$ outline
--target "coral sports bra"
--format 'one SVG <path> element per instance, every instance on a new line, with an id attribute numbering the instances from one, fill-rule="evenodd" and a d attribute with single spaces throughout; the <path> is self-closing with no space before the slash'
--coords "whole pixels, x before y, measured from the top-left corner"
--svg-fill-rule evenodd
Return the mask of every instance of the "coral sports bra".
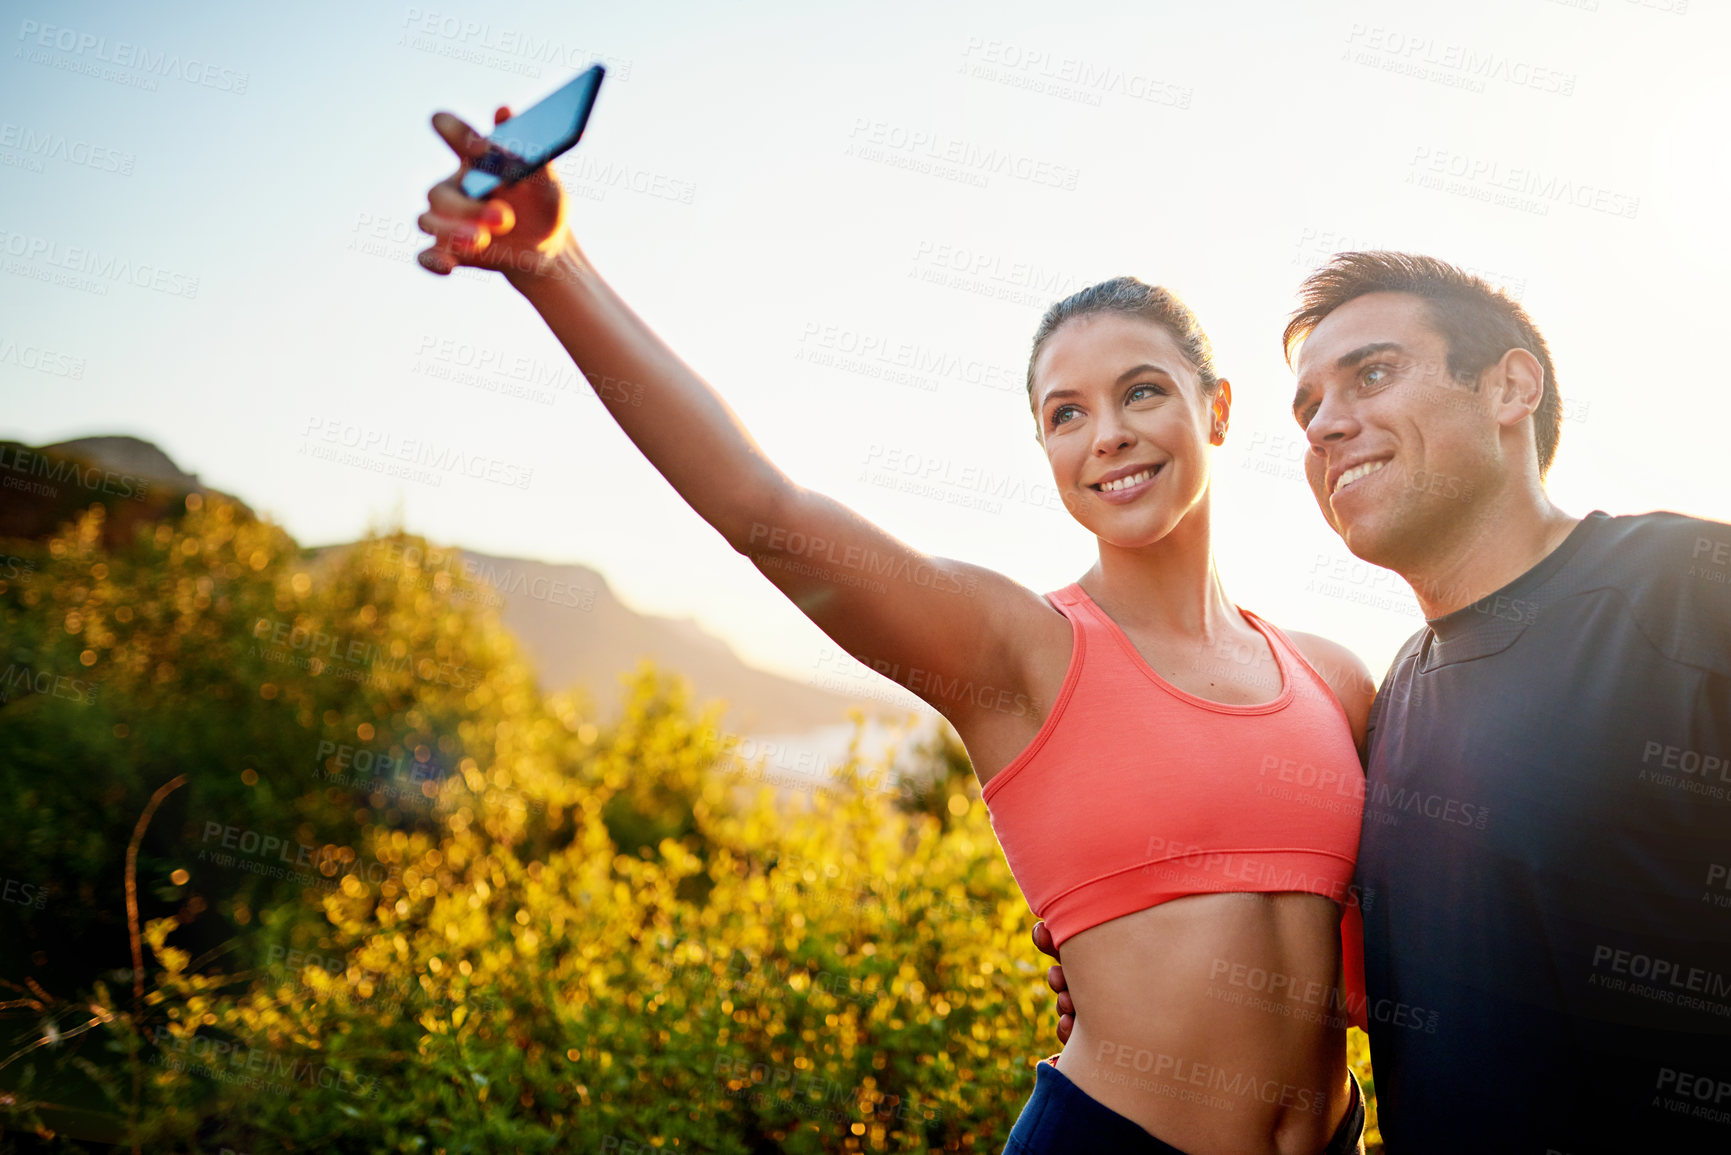
<path id="1" fill-rule="evenodd" d="M 1035 740 L 984 787 L 983 795 L 1009 866 L 1035 914 L 1046 921 L 1056 945 L 1093 926 L 1185 896 L 1208 893 L 1297 891 L 1322 895 L 1349 907 L 1366 783 L 1345 712 L 1327 684 L 1279 630 L 1241 608 L 1240 612 L 1270 643 L 1281 675 L 1281 693 L 1270 702 L 1246 705 L 1216 703 L 1182 691 L 1151 670 L 1122 630 L 1075 583 L 1047 597 L 1071 622 L 1074 648 L 1062 688 Z"/>

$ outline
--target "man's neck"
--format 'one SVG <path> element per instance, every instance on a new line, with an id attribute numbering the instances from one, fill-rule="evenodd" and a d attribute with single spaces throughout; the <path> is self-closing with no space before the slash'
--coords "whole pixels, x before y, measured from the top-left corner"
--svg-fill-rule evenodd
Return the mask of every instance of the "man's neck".
<path id="1" fill-rule="evenodd" d="M 1499 508 L 1459 524 L 1459 531 L 1434 545 L 1417 565 L 1396 568 L 1412 588 L 1425 618 L 1432 621 L 1465 607 L 1504 587 L 1534 567 L 1561 544 L 1581 519 L 1563 512 L 1542 491 L 1522 495 Z"/>

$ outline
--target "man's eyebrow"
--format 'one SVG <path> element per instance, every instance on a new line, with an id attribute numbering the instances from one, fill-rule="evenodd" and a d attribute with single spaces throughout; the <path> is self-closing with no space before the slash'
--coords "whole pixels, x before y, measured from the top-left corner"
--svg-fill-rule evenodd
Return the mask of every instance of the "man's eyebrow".
<path id="1" fill-rule="evenodd" d="M 1365 344 L 1338 357 L 1334 363 L 1334 369 L 1340 371 L 1352 369 L 1369 358 L 1382 353 L 1393 352 L 1405 352 L 1404 347 L 1395 341 L 1380 341 Z M 1298 413 L 1309 398 L 1312 391 L 1309 385 L 1300 383 L 1292 404 L 1293 413 Z"/>
<path id="2" fill-rule="evenodd" d="M 1338 370 L 1350 369 L 1372 356 L 1386 352 L 1405 352 L 1404 348 L 1399 343 L 1391 341 L 1380 341 L 1366 344 L 1343 355 L 1336 360 L 1334 367 Z"/>

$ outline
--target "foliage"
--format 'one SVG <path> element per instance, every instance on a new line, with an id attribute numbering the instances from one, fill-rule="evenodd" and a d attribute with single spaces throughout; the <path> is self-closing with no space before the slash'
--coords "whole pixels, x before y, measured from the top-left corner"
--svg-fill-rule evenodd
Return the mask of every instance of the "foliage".
<path id="1" fill-rule="evenodd" d="M 135 1141 L 150 1151 L 526 1152 L 675 1149 L 724 1152 L 997 1151 L 1032 1085 L 1032 1059 L 1051 1050 L 1052 1012 L 1020 899 L 954 741 L 938 738 L 897 770 L 920 784 L 898 800 L 855 755 L 842 778 L 792 802 L 741 773 L 712 712 L 694 713 L 677 684 L 639 670 L 621 718 L 603 727 L 566 697 L 540 695 L 511 640 L 459 572 L 424 573 L 425 543 L 401 533 L 378 536 L 339 556 L 315 558 L 237 507 L 191 498 L 186 513 L 110 550 L 96 509 L 32 550 L 29 580 L 0 583 L 8 658 L 101 685 L 83 701 L 32 691 L 0 705 L 0 780 L 40 818 L 0 835 L 6 861 L 43 863 L 44 908 L 5 911 L 27 931 L 0 959 L 20 996 L 8 1009 L 25 1056 L 0 1072 L 0 1124 Z M 138 860 L 147 982 L 135 1006 L 120 883 L 130 830 L 150 790 L 183 771 L 191 780 L 156 817 Z M 108 953 L 82 964 L 92 938 Z"/>

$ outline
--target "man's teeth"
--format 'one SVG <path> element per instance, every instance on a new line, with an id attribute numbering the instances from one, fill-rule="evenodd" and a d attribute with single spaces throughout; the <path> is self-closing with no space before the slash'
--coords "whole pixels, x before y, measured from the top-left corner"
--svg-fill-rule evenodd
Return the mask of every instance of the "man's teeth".
<path id="1" fill-rule="evenodd" d="M 1377 461 L 1363 464 L 1354 467 L 1342 473 L 1337 480 L 1335 487 L 1336 491 L 1359 479 L 1384 467 L 1388 463 L 1385 461 Z"/>
<path id="2" fill-rule="evenodd" d="M 1113 492 L 1129 488 L 1153 477 L 1156 469 L 1149 468 L 1132 475 L 1109 482 L 1103 483 L 1099 487 L 1102 492 Z"/>

